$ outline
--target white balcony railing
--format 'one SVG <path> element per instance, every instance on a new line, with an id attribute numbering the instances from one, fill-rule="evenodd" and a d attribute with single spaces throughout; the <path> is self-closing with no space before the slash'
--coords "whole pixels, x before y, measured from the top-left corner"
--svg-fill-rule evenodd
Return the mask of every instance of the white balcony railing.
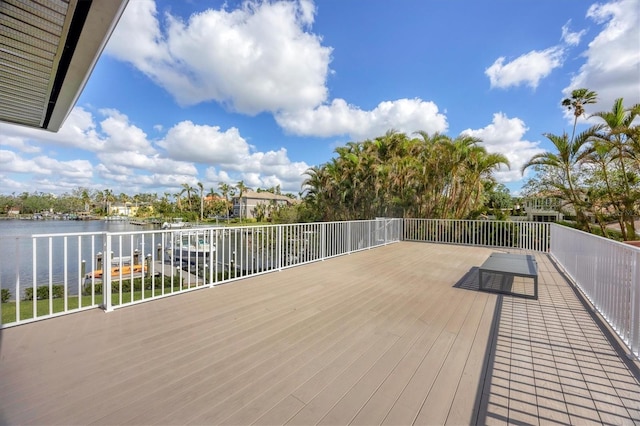
<path id="1" fill-rule="evenodd" d="M 640 357 L 640 249 L 635 247 L 554 224 L 551 228 L 551 239 L 550 254 L 562 268 L 594 307 L 628 347 L 633 356 Z"/>
<path id="2" fill-rule="evenodd" d="M 216 227 L 112 233 L 88 233 L 35 235 L 24 238 L 0 238 L 1 247 L 9 247 L 13 255 L 0 258 L 0 289 L 10 293 L 9 302 L 0 304 L 0 327 L 6 327 L 100 306 L 108 311 L 124 306 L 212 286 L 250 276 L 321 260 L 403 240 L 517 249 L 548 253 L 574 282 L 636 357 L 640 356 L 640 249 L 550 223 L 421 219 L 377 219 L 365 221 L 237 227 Z"/>
<path id="3" fill-rule="evenodd" d="M 402 219 L 379 219 L 367 221 L 335 222 L 306 224 L 230 227 L 207 227 L 146 231 L 105 233 L 42 234 L 21 238 L 0 238 L 0 243 L 5 250 L 10 247 L 11 256 L 0 256 L 0 287 L 10 301 L 0 304 L 0 328 L 47 318 L 85 309 L 100 307 L 108 311 L 124 306 L 174 294 L 204 288 L 250 276 L 325 259 L 399 241 L 401 237 Z"/>
<path id="4" fill-rule="evenodd" d="M 403 239 L 410 241 L 419 241 L 492 247 L 511 248 L 516 248 L 533 251 L 548 252 L 549 248 L 549 223 L 500 221 L 474 220 L 424 219 L 405 219 Z"/>

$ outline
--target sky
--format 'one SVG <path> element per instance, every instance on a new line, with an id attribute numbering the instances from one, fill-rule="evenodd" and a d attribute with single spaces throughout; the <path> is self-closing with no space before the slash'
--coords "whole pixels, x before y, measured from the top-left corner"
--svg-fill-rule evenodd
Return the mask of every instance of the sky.
<path id="1" fill-rule="evenodd" d="M 611 110 L 615 99 L 624 98 L 625 107 L 640 102 L 640 0 L 597 2 L 578 0 L 298 0 L 278 1 L 130 0 L 71 113 L 58 133 L 0 123 L 0 194 L 35 192 L 62 194 L 81 187 L 93 190 L 111 189 L 115 194 L 178 193 L 184 183 L 217 191 L 220 183 L 234 185 L 241 180 L 252 189 L 280 186 L 283 192 L 300 193 L 307 168 L 325 163 L 335 156 L 335 147 L 384 135 L 390 129 L 412 135 L 415 131 L 440 132 L 453 138 L 465 133 L 480 138 L 488 151 L 505 154 L 511 164 L 494 175 L 516 196 L 532 172 L 520 173 L 521 166 L 535 154 L 553 149 L 544 133 L 572 133 L 573 114 L 560 105 L 573 89 L 585 87 L 598 93 L 598 103 L 585 109 L 587 113 Z M 596 123 L 581 117 L 580 127 Z"/>

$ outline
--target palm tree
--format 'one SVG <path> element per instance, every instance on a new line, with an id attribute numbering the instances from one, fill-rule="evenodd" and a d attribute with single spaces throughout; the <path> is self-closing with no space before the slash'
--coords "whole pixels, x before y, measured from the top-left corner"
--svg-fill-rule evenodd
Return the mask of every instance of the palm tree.
<path id="1" fill-rule="evenodd" d="M 564 199 L 572 204 L 576 212 L 576 218 L 579 226 L 585 231 L 590 232 L 589 224 L 585 215 L 583 207 L 584 201 L 584 194 L 577 186 L 575 180 L 575 169 L 590 153 L 587 144 L 590 134 L 588 131 L 577 136 L 574 140 L 570 141 L 566 133 L 560 136 L 548 133 L 543 134 L 552 142 L 558 153 L 546 152 L 535 155 L 521 167 L 522 175 L 528 167 L 535 166 L 557 171 L 560 178 L 554 185 L 562 194 Z"/>
<path id="2" fill-rule="evenodd" d="M 487 153 L 484 147 L 478 147 L 479 149 L 475 150 L 473 155 L 469 159 L 467 166 L 468 177 L 465 179 L 466 185 L 463 193 L 466 194 L 461 197 L 459 206 L 456 212 L 456 218 L 462 218 L 468 215 L 471 208 L 478 208 L 484 189 L 484 181 L 490 180 L 492 171 L 499 169 L 501 165 L 505 165 L 510 169 L 510 164 L 505 155 L 497 153 Z"/>
<path id="3" fill-rule="evenodd" d="M 97 205 L 102 204 L 101 211 L 105 212 L 104 211 L 106 207 L 105 206 L 104 196 L 104 192 L 99 190 L 94 191 L 93 199 L 94 205 Z"/>
<path id="4" fill-rule="evenodd" d="M 112 190 L 106 188 L 103 192 L 104 194 L 106 206 L 106 212 L 107 216 L 111 214 L 111 203 L 115 202 L 116 200 L 115 196 Z"/>
<path id="5" fill-rule="evenodd" d="M 200 191 L 200 219 L 201 223 L 203 221 L 204 205 L 204 186 L 201 182 L 197 182 L 197 185 Z"/>
<path id="6" fill-rule="evenodd" d="M 232 187 L 228 184 L 222 182 L 218 184 L 218 188 L 221 192 L 226 202 L 227 208 L 226 214 L 227 220 L 228 222 L 229 216 L 230 202 L 229 197 Z"/>
<path id="7" fill-rule="evenodd" d="M 572 90 L 571 98 L 566 98 L 562 101 L 562 105 L 566 107 L 569 110 L 573 110 L 574 118 L 573 130 L 571 140 L 573 141 L 577 124 L 578 118 L 585 114 L 584 106 L 590 104 L 595 104 L 597 101 L 597 93 L 584 88 Z"/>
<path id="8" fill-rule="evenodd" d="M 192 206 L 191 193 L 196 189 L 192 187 L 187 183 L 184 183 L 181 185 L 183 189 L 182 188 L 181 194 L 187 193 L 187 198 L 189 209 L 189 211 L 192 211 Z"/>
<path id="9" fill-rule="evenodd" d="M 239 217 L 241 222 L 242 220 L 242 197 L 243 195 L 249 188 L 245 185 L 243 180 L 242 180 L 238 182 L 237 183 L 235 187 L 237 190 L 238 188 L 238 197 L 240 211 L 239 209 Z"/>
<path id="10" fill-rule="evenodd" d="M 89 211 L 91 198 L 89 194 L 89 191 L 85 188 L 83 188 L 81 193 L 81 197 L 84 207 L 84 211 L 87 212 Z"/>
<path id="11" fill-rule="evenodd" d="M 630 171 L 630 162 L 633 162 L 635 140 L 632 135 L 637 134 L 637 126 L 632 125 L 634 121 L 640 112 L 640 105 L 635 105 L 629 109 L 624 109 L 623 98 L 615 99 L 612 111 L 597 112 L 591 116 L 601 118 L 603 123 L 593 126 L 590 130 L 596 143 L 603 144 L 607 147 L 612 158 L 616 161 L 618 169 L 620 194 L 622 207 L 620 214 L 625 225 L 621 231 L 625 240 L 632 240 L 636 239 L 634 218 L 635 214 L 635 206 L 640 196 L 634 189 L 631 182 L 637 179 L 636 175 Z"/>

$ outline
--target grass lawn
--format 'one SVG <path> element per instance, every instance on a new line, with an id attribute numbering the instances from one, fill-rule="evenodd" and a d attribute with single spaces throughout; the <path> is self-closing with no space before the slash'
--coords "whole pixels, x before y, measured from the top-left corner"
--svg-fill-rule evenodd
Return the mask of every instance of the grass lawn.
<path id="1" fill-rule="evenodd" d="M 136 291 L 132 292 L 128 291 L 120 293 L 112 293 L 112 304 L 115 306 L 122 304 L 149 298 L 180 291 L 179 285 L 175 282 L 173 288 L 168 284 L 164 289 L 164 294 L 161 285 L 156 286 L 154 290 L 149 289 L 144 291 L 144 297 L 142 291 Z M 97 294 L 93 297 L 84 295 L 79 297 L 76 295 L 71 295 L 67 296 L 67 311 L 78 309 L 79 307 L 100 306 L 103 302 L 102 294 Z M 50 310 L 49 300 L 36 300 L 36 308 L 38 317 L 65 311 L 64 298 L 53 298 Z M 1 324 L 5 324 L 16 322 L 16 301 L 10 301 L 1 304 Z M 20 316 L 20 320 L 25 320 L 34 318 L 33 300 L 22 300 L 19 302 Z M 196 286 L 192 283 L 191 288 Z M 187 288 L 185 283 L 183 289 Z"/>

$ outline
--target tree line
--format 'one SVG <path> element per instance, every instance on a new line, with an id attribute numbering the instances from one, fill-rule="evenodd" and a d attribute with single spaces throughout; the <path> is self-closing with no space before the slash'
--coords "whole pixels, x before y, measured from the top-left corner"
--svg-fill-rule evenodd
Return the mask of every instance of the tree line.
<path id="1" fill-rule="evenodd" d="M 336 149 L 337 156 L 325 164 L 307 169 L 304 185 L 304 201 L 323 220 L 369 219 L 378 216 L 385 216 L 459 219 L 478 216 L 486 210 L 487 196 L 497 184 L 492 173 L 503 166 L 509 167 L 508 159 L 502 154 L 490 153 L 480 144 L 480 139 L 467 135 L 461 135 L 455 138 L 439 133 L 431 135 L 425 132 L 417 132 L 415 137 L 410 137 L 404 133 L 390 131 L 383 136 L 361 142 L 352 142 Z"/>
<path id="2" fill-rule="evenodd" d="M 137 217 L 159 216 L 164 217 L 182 217 L 187 220 L 203 220 L 210 216 L 229 217 L 233 212 L 233 198 L 242 196 L 252 189 L 241 180 L 235 184 L 219 183 L 217 189 L 210 188 L 207 192 L 200 181 L 194 186 L 184 182 L 177 192 L 151 193 L 142 193 L 131 195 L 124 193 L 117 193 L 110 189 L 96 190 L 80 187 L 59 195 L 41 192 L 0 195 L 0 214 L 6 214 L 12 210 L 17 210 L 23 215 L 32 215 L 47 212 L 59 214 L 75 214 L 83 212 L 101 216 L 113 215 L 113 205 L 137 205 Z M 268 188 L 257 188 L 256 192 L 269 192 L 296 198 L 291 194 L 283 194 L 279 185 Z M 270 212 L 266 207 L 262 216 Z"/>
<path id="3" fill-rule="evenodd" d="M 534 156 L 522 168 L 522 172 L 529 168 L 535 169 L 536 175 L 525 184 L 525 193 L 531 196 L 552 196 L 560 199 L 562 208 L 575 213 L 576 226 L 583 231 L 592 232 L 596 228 L 606 237 L 610 232 L 608 225 L 612 222 L 617 223 L 624 240 L 637 240 L 635 223 L 637 219 L 640 195 L 640 103 L 629 107 L 624 106 L 623 98 L 616 99 L 610 109 L 586 116 L 584 106 L 597 103 L 597 92 L 582 88 L 573 91 L 570 97 L 563 100 L 561 104 L 574 114 L 572 135 L 547 133 L 543 134 L 551 143 L 554 149 Z M 575 133 L 578 121 L 582 116 L 594 123 L 583 132 Z"/>
<path id="4" fill-rule="evenodd" d="M 495 207 L 506 207 L 505 196 L 509 191 L 496 181 L 494 173 L 502 167 L 510 167 L 507 158 L 501 154 L 487 152 L 479 139 L 463 134 L 455 138 L 436 133 L 417 132 L 411 137 L 404 133 L 390 131 L 383 136 L 360 142 L 351 142 L 335 150 L 336 156 L 327 163 L 309 168 L 303 185 L 304 207 L 317 220 L 337 220 L 368 219 L 379 216 L 466 219 L 473 219 Z M 597 94 L 587 89 L 577 89 L 561 103 L 574 115 L 572 135 L 544 133 L 555 149 L 535 155 L 522 168 L 522 174 L 530 168 L 535 170 L 535 175 L 527 181 L 521 195 L 525 198 L 555 198 L 563 211 L 573 218 L 577 227 L 589 233 L 597 229 L 608 237 L 611 221 L 620 225 L 623 240 L 637 239 L 634 219 L 637 219 L 640 196 L 640 104 L 625 109 L 622 98 L 616 100 L 611 110 L 586 116 L 584 105 L 597 103 Z M 581 116 L 595 122 L 585 132 L 575 133 Z"/>

